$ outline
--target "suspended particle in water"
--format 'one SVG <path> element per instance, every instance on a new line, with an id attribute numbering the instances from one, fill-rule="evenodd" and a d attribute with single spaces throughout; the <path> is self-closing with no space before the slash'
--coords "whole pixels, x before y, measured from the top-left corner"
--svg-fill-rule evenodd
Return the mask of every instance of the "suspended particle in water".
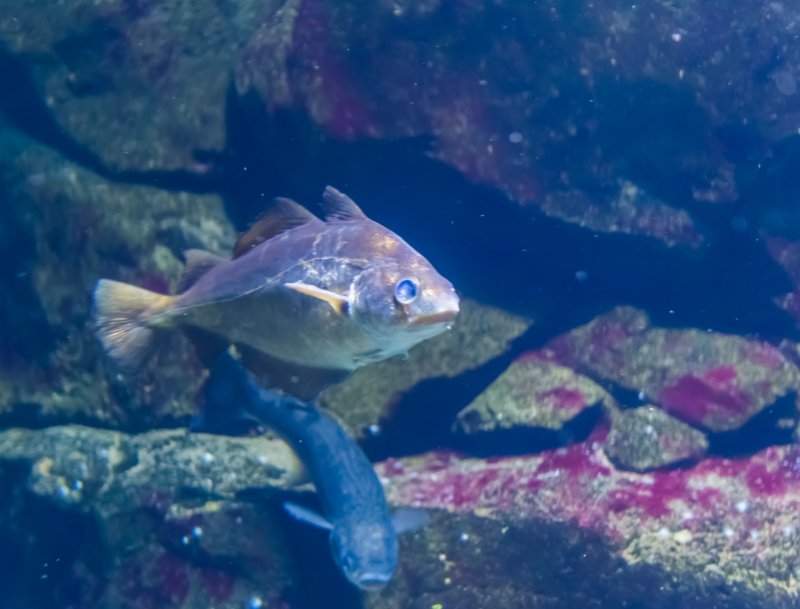
<path id="1" fill-rule="evenodd" d="M 248 598 L 246 604 L 246 609 L 262 609 L 264 606 L 264 601 L 257 595 L 253 595 Z"/>

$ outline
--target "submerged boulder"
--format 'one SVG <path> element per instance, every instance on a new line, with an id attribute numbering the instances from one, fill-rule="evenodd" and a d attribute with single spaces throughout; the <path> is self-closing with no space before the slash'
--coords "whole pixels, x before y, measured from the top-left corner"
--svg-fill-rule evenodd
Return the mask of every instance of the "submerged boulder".
<path id="1" fill-rule="evenodd" d="M 646 471 L 698 460 L 705 456 L 709 443 L 705 434 L 652 405 L 646 405 L 636 408 L 610 411 L 610 430 L 604 445 L 604 453 L 618 467 L 625 470 Z"/>
<path id="2" fill-rule="evenodd" d="M 8 110 L 18 122 L 74 159 L 82 158 L 115 171 L 182 170 L 202 176 L 210 168 L 194 156 L 198 150 L 219 150 L 225 146 L 226 132 L 225 102 L 231 71 L 243 42 L 253 35 L 262 16 L 281 2 L 239 2 L 225 6 L 212 2 L 186 3 L 115 0 L 99 3 L 81 0 L 67 4 L 33 5 L 24 1 L 11 0 L 5 5 L 8 17 L 0 20 L 0 61 L 4 66 L 17 61 L 15 70 L 4 70 L 8 95 L 0 110 Z"/>
<path id="3" fill-rule="evenodd" d="M 723 432 L 737 429 L 781 398 L 794 395 L 800 385 L 800 371 L 777 348 L 764 341 L 752 340 L 738 336 L 692 329 L 676 329 L 653 326 L 645 313 L 623 306 L 553 340 L 539 355 L 572 367 L 594 379 L 609 381 L 627 390 L 638 393 L 641 400 L 649 400 L 674 416 L 696 427 L 714 432 Z"/>
<path id="4" fill-rule="evenodd" d="M 430 526 L 403 544 L 397 583 L 383 595 L 367 598 L 367 607 L 384 609 L 406 607 L 529 607 L 543 605 L 553 608 L 627 606 L 667 609 L 671 607 L 741 609 L 760 606 L 794 608 L 800 593 L 795 576 L 798 560 L 798 530 L 795 516 L 800 506 L 800 463 L 797 446 L 771 448 L 751 457 L 739 459 L 709 458 L 691 468 L 645 474 L 618 471 L 602 452 L 602 434 L 584 443 L 529 456 L 484 460 L 439 453 L 384 463 L 381 468 L 392 503 L 429 508 L 434 515 Z"/>
<path id="5" fill-rule="evenodd" d="M 194 397 L 203 379 L 203 369 L 183 336 L 167 336 L 156 363 L 135 379 L 123 379 L 102 352 L 91 318 L 92 292 L 97 281 L 102 277 L 125 281 L 160 292 L 174 291 L 183 268 L 182 251 L 196 247 L 222 252 L 229 250 L 235 236 L 219 196 L 192 194 L 117 182 L 99 176 L 11 129 L 0 128 L 0 195 L 4 202 L 0 217 L 0 252 L 10 263 L 7 271 L 0 273 L 0 285 L 8 296 L 0 305 L 0 414 L 20 416 L 22 420 L 59 422 L 76 421 L 131 428 L 185 420 L 196 410 Z"/>
<path id="6" fill-rule="evenodd" d="M 45 606 L 57 599 L 66 606 L 147 608 L 166 607 L 187 609 L 209 603 L 221 609 L 240 609 L 253 602 L 288 607 L 285 597 L 294 581 L 290 548 L 278 506 L 263 496 L 263 491 L 286 489 L 303 480 L 303 469 L 284 442 L 262 438 L 232 438 L 189 433 L 182 430 L 156 431 L 133 436 L 117 432 L 77 426 L 67 426 L 36 430 L 12 429 L 0 432 L 0 470 L 3 482 L 3 515 L 0 536 L 4 541 L 3 557 L 14 561 L 17 577 L 4 585 L 4 594 L 12 598 L 20 594 L 28 606 Z M 240 501 L 239 494 L 258 489 L 260 501 Z M 31 521 L 24 514 L 37 514 Z"/>
<path id="7" fill-rule="evenodd" d="M 472 435 L 485 432 L 507 429 L 538 428 L 557 431 L 587 409 L 598 404 L 609 405 L 613 403 L 611 396 L 597 384 L 571 369 L 552 362 L 533 359 L 520 359 L 515 362 L 468 406 L 459 413 L 454 427 L 456 431 Z"/>
<path id="8" fill-rule="evenodd" d="M 800 507 L 800 454 L 797 446 L 773 447 L 742 459 L 707 458 L 691 467 L 645 473 L 618 470 L 603 452 L 604 430 L 598 429 L 587 441 L 529 456 L 481 459 L 440 452 L 386 461 L 377 466 L 392 505 L 427 508 L 433 517 L 424 529 L 401 537 L 399 572 L 383 592 L 363 596 L 366 607 L 529 607 L 622 606 L 744 609 L 752 606 L 794 607 L 799 593 L 794 575 L 799 558 L 795 515 Z M 15 580 L 4 588 L 11 597 L 24 590 L 31 606 L 45 606 L 55 598 L 87 608 L 124 605 L 136 609 L 193 607 L 202 599 L 224 609 L 267 602 L 276 607 L 307 607 L 297 598 L 298 582 L 309 575 L 295 571 L 296 540 L 274 496 L 256 489 L 279 491 L 300 478 L 295 463 L 283 443 L 259 438 L 232 439 L 167 431 L 135 436 L 77 427 L 9 431 L 0 434 L 0 477 L 3 495 L 0 536 L 4 541 L 1 555 L 12 561 Z M 327 550 L 324 534 L 311 542 L 316 570 Z M 50 568 L 53 544 L 64 549 Z M 42 563 L 49 578 L 38 578 Z"/>

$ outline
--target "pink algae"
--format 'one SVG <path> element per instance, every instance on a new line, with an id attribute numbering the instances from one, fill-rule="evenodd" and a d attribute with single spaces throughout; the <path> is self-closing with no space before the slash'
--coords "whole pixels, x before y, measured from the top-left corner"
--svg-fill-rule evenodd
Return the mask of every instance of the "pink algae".
<path id="1" fill-rule="evenodd" d="M 233 592 L 235 583 L 235 577 L 229 573 L 213 568 L 203 568 L 200 573 L 202 587 L 211 601 L 219 603 L 226 601 L 230 598 Z"/>
<path id="2" fill-rule="evenodd" d="M 189 569 L 185 562 L 176 556 L 169 553 L 163 553 L 155 562 L 153 566 L 153 584 L 155 584 L 157 597 L 164 603 L 160 606 L 178 606 L 183 604 L 188 594 L 190 586 Z"/>
<path id="3" fill-rule="evenodd" d="M 800 447 L 771 447 L 755 455 L 736 459 L 708 458 L 691 467 L 642 474 L 617 470 L 603 457 L 600 445 L 601 433 L 588 441 L 526 457 L 509 457 L 483 461 L 461 458 L 451 454 L 437 455 L 431 460 L 435 467 L 409 472 L 394 484 L 403 500 L 425 506 L 462 511 L 486 508 L 522 517 L 526 515 L 575 521 L 580 527 L 595 529 L 613 537 L 622 536 L 629 525 L 621 525 L 621 518 L 650 519 L 667 522 L 671 519 L 680 519 L 684 526 L 694 527 L 736 511 L 739 501 L 765 501 L 777 496 L 800 494 Z"/>
<path id="4" fill-rule="evenodd" d="M 748 359 L 757 364 L 770 369 L 777 369 L 781 367 L 785 361 L 783 356 L 779 350 L 771 345 L 766 343 L 755 343 L 748 347 L 747 355 Z"/>
<path id="5" fill-rule="evenodd" d="M 658 401 L 669 412 L 690 423 L 704 425 L 710 423 L 709 418 L 724 418 L 731 417 L 738 421 L 750 412 L 750 400 L 747 394 L 738 387 L 736 370 L 731 366 L 720 366 L 711 369 L 699 376 L 690 374 L 679 377 L 674 383 L 662 390 Z"/>
<path id="6" fill-rule="evenodd" d="M 336 138 L 349 139 L 368 134 L 374 121 L 373 112 L 366 102 L 368 98 L 353 77 L 353 71 L 344 59 L 333 48 L 334 42 L 331 37 L 331 23 L 334 17 L 334 5 L 324 2 L 316 0 L 302 3 L 297 20 L 305 25 L 295 33 L 293 44 L 302 51 L 306 58 L 306 69 L 314 69 L 321 88 L 317 99 L 324 100 L 325 108 L 317 110 L 328 133 Z"/>

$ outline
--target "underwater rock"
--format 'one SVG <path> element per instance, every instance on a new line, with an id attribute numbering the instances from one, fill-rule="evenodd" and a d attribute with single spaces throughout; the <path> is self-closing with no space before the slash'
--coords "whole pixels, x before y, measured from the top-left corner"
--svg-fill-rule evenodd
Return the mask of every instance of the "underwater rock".
<path id="1" fill-rule="evenodd" d="M 391 405 L 399 396 L 423 380 L 438 377 L 455 377 L 467 370 L 474 368 L 505 351 L 511 342 L 529 328 L 531 321 L 493 307 L 484 306 L 474 301 L 462 300 L 460 312 L 450 331 L 411 348 L 407 359 L 397 358 L 376 363 L 358 370 L 345 381 L 323 392 L 320 399 L 322 404 L 333 412 L 358 436 L 384 418 L 391 417 Z"/>
<path id="2" fill-rule="evenodd" d="M 431 524 L 401 539 L 399 574 L 384 592 L 364 596 L 365 607 L 454 606 L 470 609 L 489 606 L 528 607 L 544 602 L 553 609 L 592 606 L 600 598 L 604 606 L 747 608 L 755 606 L 793 608 L 798 592 L 793 574 L 800 559 L 796 515 L 800 505 L 800 449 L 796 446 L 772 447 L 745 459 L 708 458 L 691 467 L 643 474 L 618 470 L 603 453 L 604 432 L 600 429 L 586 442 L 523 457 L 476 459 L 438 452 L 377 465 L 392 505 L 429 508 Z M 260 438 L 238 439 L 165 431 L 134 436 L 77 426 L 42 430 L 10 430 L 0 434 L 0 467 L 3 552 L 16 564 L 24 565 L 25 582 L 51 601 L 28 606 L 51 606 L 55 597 L 82 607 L 126 606 L 136 609 L 197 606 L 202 598 L 223 609 L 240 608 L 255 597 L 279 607 L 292 607 L 292 590 L 299 577 L 291 561 L 294 550 L 278 504 L 257 488 L 284 489 L 297 474 L 285 444 Z M 63 548 L 51 569 L 53 536 Z"/>
<path id="3" fill-rule="evenodd" d="M 34 6 L 22 0 L 11 0 L 5 4 L 6 16 L 0 20 L 0 65 L 16 62 L 21 65 L 15 70 L 2 70 L 5 90 L 14 92 L 0 105 L 34 134 L 74 155 L 95 155 L 99 162 L 117 171 L 182 170 L 201 175 L 210 168 L 193 158 L 196 150 L 221 150 L 226 140 L 225 104 L 230 72 L 243 42 L 255 33 L 262 15 L 274 10 L 281 2 L 194 3 L 115 0 L 100 3 L 84 0 L 69 3 Z M 61 146 L 67 138 L 73 144 Z"/>
<path id="4" fill-rule="evenodd" d="M 795 394 L 800 384 L 800 372 L 779 350 L 768 343 L 737 336 L 691 329 L 671 329 L 652 326 L 644 313 L 631 308 L 621 307 L 553 340 L 535 356 L 568 365 L 591 378 L 611 382 L 624 389 L 638 393 L 640 401 L 648 400 L 672 415 L 694 426 L 713 432 L 723 432 L 738 429 L 751 418 L 783 397 Z"/>
<path id="5" fill-rule="evenodd" d="M 609 433 L 604 444 L 604 453 L 618 468 L 641 472 L 697 460 L 705 455 L 709 444 L 705 434 L 675 418 L 658 408 L 650 405 L 646 405 L 630 409 L 614 409 L 610 411 L 611 424 Z"/>
<path id="6" fill-rule="evenodd" d="M 470 435 L 506 429 L 541 428 L 556 431 L 588 408 L 601 403 L 607 406 L 614 403 L 612 397 L 597 384 L 571 369 L 552 362 L 530 359 L 522 359 L 515 362 L 468 406 L 457 415 L 454 430 Z"/>
<path id="7" fill-rule="evenodd" d="M 285 489 L 303 480 L 303 468 L 283 441 L 262 438 L 232 438 L 191 433 L 181 430 L 157 431 L 135 435 L 78 426 L 69 426 L 35 430 L 12 429 L 0 432 L 0 470 L 3 474 L 3 509 L 18 506 L 3 521 L 0 533 L 16 560 L 26 565 L 20 581 L 4 589 L 15 590 L 31 585 L 38 586 L 38 593 L 28 596 L 26 606 L 47 606 L 47 602 L 32 604 L 31 599 L 50 593 L 66 606 L 95 607 L 123 606 L 138 609 L 161 607 L 188 608 L 210 603 L 221 609 L 242 609 L 252 598 L 283 608 L 285 590 L 294 583 L 291 555 L 279 507 L 265 500 L 245 502 L 234 499 L 244 491 Z M 61 550 L 48 578 L 38 579 L 42 563 L 53 563 L 52 548 L 44 541 L 57 533 L 49 532 L 49 522 L 71 527 L 59 535 L 76 538 L 52 544 Z M 18 557 L 10 540 L 26 540 Z M 25 513 L 37 514 L 29 523 Z M 42 536 L 41 544 L 30 541 Z"/>
<path id="8" fill-rule="evenodd" d="M 0 240 L 0 251 L 9 262 L 8 271 L 0 272 L 0 284 L 9 297 L 0 307 L 0 414 L 22 417 L 15 420 L 79 421 L 140 428 L 186 418 L 195 411 L 194 396 L 203 378 L 203 369 L 184 337 L 168 338 L 156 364 L 133 382 L 125 382 L 103 353 L 91 322 L 91 293 L 99 277 L 112 277 L 163 292 L 173 290 L 184 267 L 180 259 L 183 250 L 198 247 L 220 252 L 229 251 L 235 236 L 219 198 L 113 182 L 67 161 L 57 153 L 12 130 L 0 131 L 0 194 L 6 202 L 0 215 L 0 234 L 10 238 Z"/>
<path id="9" fill-rule="evenodd" d="M 677 209 L 657 200 L 645 189 L 627 180 L 622 180 L 614 194 L 607 199 L 600 200 L 578 189 L 566 190 L 555 190 L 546 194 L 543 199 L 540 207 L 546 214 L 597 232 L 643 235 L 653 237 L 670 247 L 680 245 L 696 248 L 706 241 L 704 235 L 695 225 L 686 210 Z"/>
<path id="10" fill-rule="evenodd" d="M 602 452 L 602 433 L 586 442 L 530 456 L 483 460 L 438 453 L 381 464 L 391 501 L 432 509 L 431 525 L 403 544 L 397 582 L 383 596 L 366 598 L 367 607 L 385 609 L 405 607 L 528 607 L 544 605 L 551 608 L 633 606 L 661 609 L 674 607 L 742 609 L 760 606 L 795 608 L 798 590 L 794 573 L 800 557 L 796 516 L 800 507 L 800 453 L 797 446 L 772 447 L 745 459 L 708 458 L 691 468 L 641 474 L 616 470 Z"/>
<path id="11" fill-rule="evenodd" d="M 267 18 L 245 49 L 236 70 L 239 92 L 257 90 L 268 108 L 291 107 L 307 115 L 331 137 L 342 140 L 391 139 L 427 135 L 435 140 L 433 155 L 475 181 L 496 187 L 514 200 L 541 206 L 547 212 L 588 226 L 601 217 L 616 230 L 653 235 L 669 242 L 697 239 L 698 228 L 681 212 L 655 212 L 634 220 L 624 208 L 615 209 L 619 179 L 652 186 L 668 205 L 691 210 L 732 203 L 747 184 L 733 165 L 737 138 L 764 143 L 794 134 L 797 127 L 796 84 L 800 53 L 793 44 L 799 10 L 784 3 L 712 5 L 692 1 L 677 7 L 665 0 L 649 3 L 645 11 L 638 5 L 598 5 L 587 0 L 565 4 L 554 1 L 506 5 L 491 2 L 447 3 L 356 2 L 338 6 L 318 0 L 293 0 Z M 720 213 L 722 227 L 731 210 Z"/>
<path id="12" fill-rule="evenodd" d="M 27 463 L 31 469 L 27 484 L 31 491 L 64 506 L 69 506 L 92 512 L 103 518 L 116 514 L 152 507 L 164 507 L 189 496 L 233 499 L 241 490 L 259 488 L 289 488 L 304 480 L 303 467 L 283 441 L 260 438 L 237 438 L 193 433 L 183 430 L 153 431 L 136 435 L 81 426 L 57 426 L 39 430 L 11 429 L 0 432 L 0 463 Z"/>

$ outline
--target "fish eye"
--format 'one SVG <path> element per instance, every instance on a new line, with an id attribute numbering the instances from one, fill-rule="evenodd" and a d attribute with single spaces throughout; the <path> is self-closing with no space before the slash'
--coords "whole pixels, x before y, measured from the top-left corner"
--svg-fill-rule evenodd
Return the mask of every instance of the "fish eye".
<path id="1" fill-rule="evenodd" d="M 412 302 L 417 298 L 419 289 L 419 282 L 413 278 L 404 278 L 397 282 L 394 292 L 395 298 L 400 304 L 408 304 Z"/>

